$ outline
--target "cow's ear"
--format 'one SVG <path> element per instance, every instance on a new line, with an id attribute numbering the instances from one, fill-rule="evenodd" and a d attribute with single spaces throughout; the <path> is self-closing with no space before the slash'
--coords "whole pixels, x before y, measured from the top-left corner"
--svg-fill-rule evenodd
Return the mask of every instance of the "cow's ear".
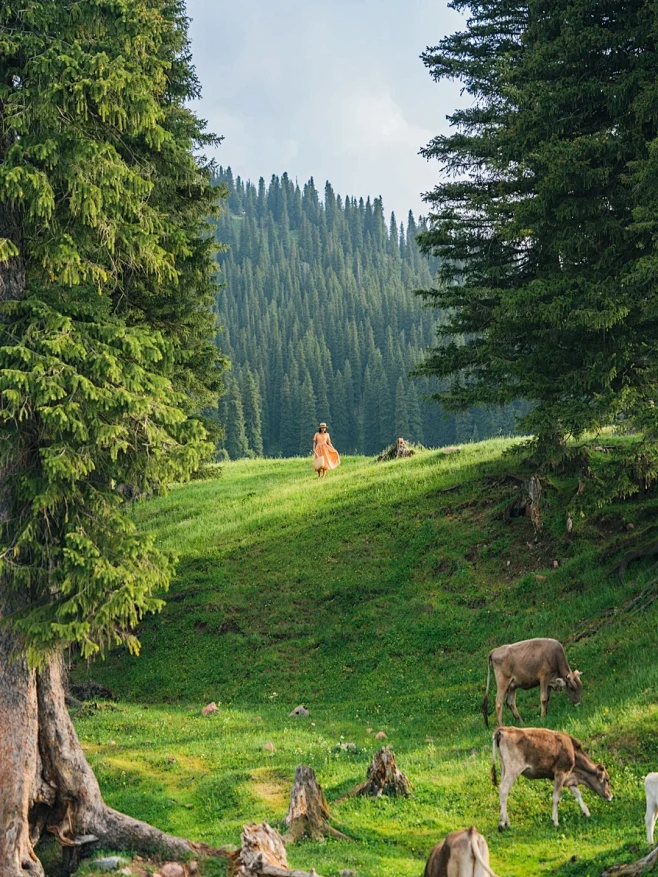
<path id="1" fill-rule="evenodd" d="M 562 678 L 561 677 L 557 677 L 554 682 L 555 687 L 559 689 L 565 689 L 567 685 L 566 681 Z"/>

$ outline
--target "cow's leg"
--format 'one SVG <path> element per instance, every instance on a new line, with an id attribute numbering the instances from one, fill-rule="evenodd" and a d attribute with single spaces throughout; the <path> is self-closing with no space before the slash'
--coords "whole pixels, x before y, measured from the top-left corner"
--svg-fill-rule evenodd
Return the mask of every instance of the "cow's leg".
<path id="1" fill-rule="evenodd" d="M 497 723 L 498 727 L 502 725 L 503 709 L 505 697 L 506 694 L 511 681 L 511 677 L 506 677 L 496 671 L 496 682 L 497 686 L 495 707 Z"/>
<path id="2" fill-rule="evenodd" d="M 522 720 L 517 708 L 516 703 L 516 694 L 517 690 L 515 686 L 511 683 L 508 689 L 507 694 L 507 705 L 511 711 L 513 715 L 517 720 L 517 721 L 522 722 Z"/>
<path id="3" fill-rule="evenodd" d="M 649 844 L 654 844 L 654 832 L 657 816 L 658 818 L 658 808 L 653 800 L 647 800 L 645 821 L 647 833 L 647 840 Z"/>
<path id="4" fill-rule="evenodd" d="M 573 785 L 568 788 L 578 803 L 580 808 L 582 812 L 586 817 L 590 817 L 590 812 L 582 797 L 582 795 L 577 785 Z"/>
<path id="5" fill-rule="evenodd" d="M 498 829 L 502 831 L 510 826 L 507 809 L 507 802 L 509 793 L 515 781 L 522 772 L 524 768 L 518 769 L 513 765 L 508 765 L 503 775 L 502 770 L 503 760 L 501 757 L 501 779 L 499 789 L 500 815 Z"/>
<path id="6" fill-rule="evenodd" d="M 543 717 L 547 715 L 547 711 L 550 694 L 550 690 L 547 679 L 542 679 L 540 682 L 541 715 Z"/>
<path id="7" fill-rule="evenodd" d="M 558 816 L 558 806 L 561 796 L 564 783 L 566 776 L 562 773 L 555 774 L 553 797 L 553 803 L 552 820 L 555 827 L 558 827 L 559 823 Z"/>

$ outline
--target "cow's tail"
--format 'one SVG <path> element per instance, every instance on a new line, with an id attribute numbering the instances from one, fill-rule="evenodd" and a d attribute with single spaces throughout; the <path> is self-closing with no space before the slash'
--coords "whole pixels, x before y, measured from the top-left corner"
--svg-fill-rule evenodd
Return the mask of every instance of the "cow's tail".
<path id="1" fill-rule="evenodd" d="M 496 758 L 499 747 L 501 732 L 499 728 L 495 730 L 492 739 L 492 758 L 491 777 L 493 785 L 497 787 L 498 785 L 498 780 L 496 768 Z"/>
<path id="2" fill-rule="evenodd" d="M 471 826 L 468 833 L 470 838 L 471 848 L 476 861 L 491 877 L 498 877 L 485 862 L 479 849 L 477 838 L 477 831 L 475 826 Z"/>
<path id="3" fill-rule="evenodd" d="M 489 713 L 489 690 L 490 684 L 491 662 L 491 653 L 489 653 L 488 660 L 487 677 L 487 681 L 485 695 L 481 707 L 481 711 L 483 715 L 486 727 L 489 728 L 488 711 Z"/>

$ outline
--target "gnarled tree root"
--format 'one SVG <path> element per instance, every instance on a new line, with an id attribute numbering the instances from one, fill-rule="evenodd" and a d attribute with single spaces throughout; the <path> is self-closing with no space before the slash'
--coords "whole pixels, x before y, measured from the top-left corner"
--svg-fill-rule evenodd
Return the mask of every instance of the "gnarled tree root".
<path id="1" fill-rule="evenodd" d="M 602 877 L 632 877 L 632 875 L 637 875 L 647 873 L 652 870 L 658 862 L 658 846 L 645 857 L 635 862 L 622 865 L 615 865 L 603 872 Z"/>
<path id="2" fill-rule="evenodd" d="M 0 713 L 3 717 L 0 730 L 0 874 L 4 877 L 42 877 L 45 873 L 34 849 L 47 831 L 62 845 L 65 870 L 72 874 L 81 857 L 98 847 L 158 854 L 174 859 L 206 854 L 223 855 L 220 851 L 172 835 L 108 807 L 103 800 L 97 780 L 85 757 L 66 707 L 61 656 L 57 653 L 39 673 L 30 669 L 18 651 L 12 633 L 6 628 L 0 628 Z"/>

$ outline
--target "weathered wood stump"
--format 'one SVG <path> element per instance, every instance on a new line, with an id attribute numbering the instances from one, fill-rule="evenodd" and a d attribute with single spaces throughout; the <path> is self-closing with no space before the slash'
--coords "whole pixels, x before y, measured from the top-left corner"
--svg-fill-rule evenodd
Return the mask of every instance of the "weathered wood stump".
<path id="1" fill-rule="evenodd" d="M 235 856 L 232 863 L 233 867 L 232 874 L 236 877 L 320 877 L 312 868 L 310 872 L 289 869 L 284 841 L 277 831 L 265 823 L 258 824 L 250 823 L 243 827 L 240 851 Z"/>
<path id="2" fill-rule="evenodd" d="M 646 856 L 638 861 L 622 865 L 615 865 L 603 872 L 602 877 L 629 877 L 650 872 L 658 862 L 658 847 L 656 847 Z"/>
<path id="3" fill-rule="evenodd" d="M 348 838 L 328 824 L 329 811 L 326 799 L 312 768 L 305 765 L 297 765 L 294 780 L 291 791 L 290 804 L 285 820 L 287 832 L 284 838 L 286 842 L 295 842 L 305 836 L 316 839 L 328 836 L 344 839 Z"/>
<path id="4" fill-rule="evenodd" d="M 383 451 L 377 458 L 377 462 L 381 462 L 413 456 L 416 451 L 401 437 L 388 448 Z"/>
<path id="5" fill-rule="evenodd" d="M 410 785 L 406 776 L 397 767 L 393 751 L 387 746 L 375 753 L 368 768 L 366 782 L 356 787 L 352 794 L 360 796 L 364 795 L 378 797 L 384 794 L 391 796 L 403 795 L 407 797 L 410 793 Z"/>

